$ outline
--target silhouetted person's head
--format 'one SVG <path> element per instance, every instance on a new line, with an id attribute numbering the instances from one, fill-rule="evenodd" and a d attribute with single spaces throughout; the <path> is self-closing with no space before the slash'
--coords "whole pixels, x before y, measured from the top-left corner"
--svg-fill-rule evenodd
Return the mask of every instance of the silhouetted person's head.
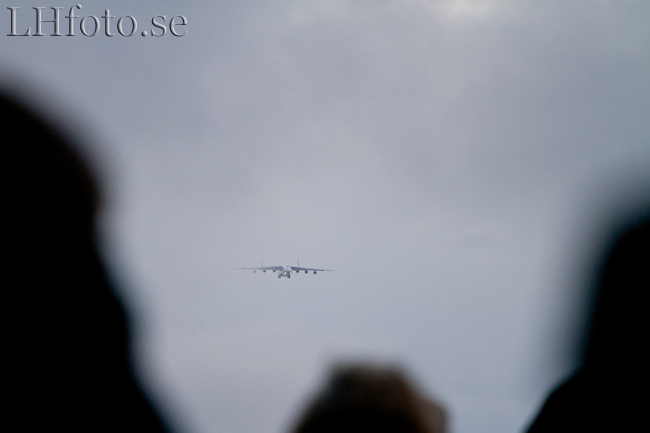
<path id="1" fill-rule="evenodd" d="M 312 404 L 294 431 L 300 433 L 361 432 L 441 433 L 445 433 L 446 416 L 444 410 L 438 405 L 420 396 L 405 378 L 401 372 L 393 368 L 381 368 L 361 365 L 356 367 L 340 368 L 335 370 L 327 386 Z"/>
<path id="2" fill-rule="evenodd" d="M 128 350 L 129 338 L 124 310 L 112 291 L 96 249 L 94 227 L 99 201 L 97 186 L 89 168 L 77 152 L 73 143 L 55 126 L 15 99 L 0 92 L 0 132 L 3 144 L 6 179 L 5 213 L 9 216 L 4 235 L 5 266 L 3 290 L 8 345 L 4 350 L 7 370 L 5 412 L 12 422 L 18 422 L 19 430 L 48 431 L 59 426 L 64 431 L 126 430 L 163 431 L 162 424 L 136 385 L 131 372 Z"/>
<path id="3" fill-rule="evenodd" d="M 645 211 L 618 230 L 594 276 L 596 294 L 582 367 L 578 372 L 551 394 L 539 415 L 531 427 L 529 433 L 567 431 L 626 431 L 636 429 L 635 424 L 645 422 L 645 399 L 642 395 L 648 390 L 648 366 L 646 350 L 649 335 L 647 294 L 650 286 L 650 212 Z"/>
<path id="4" fill-rule="evenodd" d="M 611 247 L 600 269 L 596 282 L 598 289 L 595 306 L 591 319 L 591 325 L 584 358 L 584 369 L 597 370 L 601 374 L 625 375 L 645 366 L 645 344 L 648 340 L 649 304 L 643 301 L 646 297 L 650 288 L 650 213 L 638 217 L 623 229 Z"/>

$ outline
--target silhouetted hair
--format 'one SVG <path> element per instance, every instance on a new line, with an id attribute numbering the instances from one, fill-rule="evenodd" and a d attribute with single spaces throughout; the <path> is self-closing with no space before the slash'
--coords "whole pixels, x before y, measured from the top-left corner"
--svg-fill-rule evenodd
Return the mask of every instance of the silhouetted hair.
<path id="1" fill-rule="evenodd" d="M 5 264 L 3 291 L 6 329 L 8 345 L 4 348 L 7 379 L 4 384 L 6 422 L 23 431 L 49 431 L 56 427 L 66 431 L 164 431 L 162 423 L 136 384 L 132 374 L 129 356 L 129 336 L 124 309 L 113 292 L 95 245 L 95 219 L 100 201 L 96 182 L 89 167 L 78 152 L 75 144 L 56 127 L 15 98 L 0 93 L 0 132 L 2 136 L 6 179 L 5 213 L 9 217 L 5 230 L 5 254 L 9 256 Z"/>
<path id="2" fill-rule="evenodd" d="M 600 269 L 597 281 L 598 290 L 591 319 L 591 327 L 584 357 L 584 367 L 599 370 L 621 368 L 624 375 L 633 364 L 638 368 L 645 352 L 643 342 L 647 341 L 649 313 L 646 302 L 641 301 L 650 288 L 650 211 L 644 215 L 638 216 L 628 225 L 622 229 Z"/>
<path id="3" fill-rule="evenodd" d="M 645 398 L 641 397 L 648 386 L 648 365 L 646 351 L 648 340 L 648 310 L 647 293 L 650 286 L 650 213 L 646 210 L 617 231 L 614 241 L 610 245 L 601 266 L 597 268 L 595 280 L 597 291 L 586 348 L 581 369 L 551 394 L 528 433 L 575 431 L 632 431 L 643 427 L 645 419 Z"/>
<path id="4" fill-rule="evenodd" d="M 446 414 L 440 406 L 420 396 L 400 371 L 391 367 L 375 367 L 367 365 L 335 368 L 328 385 L 311 405 L 295 429 L 295 433 L 358 432 L 362 431 L 375 432 L 432 433 L 445 433 Z"/>

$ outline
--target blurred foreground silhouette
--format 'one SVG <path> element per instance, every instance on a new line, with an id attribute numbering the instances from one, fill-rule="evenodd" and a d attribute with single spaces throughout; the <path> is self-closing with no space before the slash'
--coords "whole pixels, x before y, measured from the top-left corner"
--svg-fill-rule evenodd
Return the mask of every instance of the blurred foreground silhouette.
<path id="1" fill-rule="evenodd" d="M 648 358 L 645 350 L 648 342 L 648 316 L 647 301 L 643 301 L 650 287 L 650 213 L 647 209 L 618 229 L 596 273 L 594 307 L 590 319 L 590 326 L 581 369 L 551 394 L 528 432 L 627 431 L 643 430 L 646 412 L 644 395 L 648 384 Z"/>
<path id="2" fill-rule="evenodd" d="M 382 368 L 364 365 L 335 369 L 327 387 L 318 395 L 294 430 L 295 433 L 358 432 L 366 431 L 377 433 L 446 433 L 446 414 L 440 405 L 420 395 L 411 385 L 400 371 L 394 368 Z"/>
<path id="3" fill-rule="evenodd" d="M 97 185 L 89 168 L 75 150 L 74 144 L 53 125 L 48 123 L 16 99 L 0 92 L 0 128 L 5 151 L 4 163 L 8 181 L 5 210 L 9 216 L 4 245 L 9 258 L 5 265 L 4 304 L 8 341 L 6 348 L 5 414 L 9 417 L 7 424 L 21 431 L 48 431 L 58 427 L 66 431 L 119 431 L 164 432 L 163 424 L 135 382 L 129 356 L 129 333 L 124 309 L 114 294 L 96 249 L 94 227 L 99 201 Z"/>

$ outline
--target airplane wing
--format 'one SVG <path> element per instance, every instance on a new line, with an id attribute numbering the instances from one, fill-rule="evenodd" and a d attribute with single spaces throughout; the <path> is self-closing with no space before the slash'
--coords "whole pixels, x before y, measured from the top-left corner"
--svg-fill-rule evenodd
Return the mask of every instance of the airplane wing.
<path id="1" fill-rule="evenodd" d="M 326 269 L 311 268 L 296 266 L 291 266 L 291 269 L 294 271 L 299 272 L 303 271 L 304 272 L 309 272 L 332 271 L 334 270 Z"/>
<path id="2" fill-rule="evenodd" d="M 260 267 L 252 267 L 236 268 L 234 269 L 250 270 L 254 270 L 268 271 L 266 270 L 275 271 L 279 271 L 283 270 L 283 266 L 264 266 Z"/>

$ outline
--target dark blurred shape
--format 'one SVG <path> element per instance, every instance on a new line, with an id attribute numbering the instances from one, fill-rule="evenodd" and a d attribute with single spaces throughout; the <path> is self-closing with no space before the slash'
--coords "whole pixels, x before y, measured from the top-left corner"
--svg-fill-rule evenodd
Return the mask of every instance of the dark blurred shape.
<path id="1" fill-rule="evenodd" d="M 164 432 L 163 424 L 135 382 L 131 369 L 127 320 L 124 309 L 114 294 L 96 249 L 94 227 L 99 200 L 96 182 L 89 168 L 77 152 L 73 143 L 56 128 L 18 100 L 0 92 L 0 120 L 6 178 L 5 212 L 7 216 L 4 239 L 5 261 L 3 268 L 4 323 L 8 344 L 5 348 L 4 412 L 6 425 L 22 431 L 50 431 L 58 427 L 64 431 L 119 431 Z"/>
<path id="2" fill-rule="evenodd" d="M 367 365 L 335 368 L 329 383 L 312 404 L 293 432 L 298 433 L 355 432 L 367 431 L 375 433 L 392 432 L 415 433 L 446 433 L 446 414 L 440 405 L 420 395 L 398 369 L 390 367 L 379 367 Z"/>
<path id="3" fill-rule="evenodd" d="M 575 431 L 633 431 L 644 425 L 646 420 L 645 393 L 648 389 L 648 320 L 650 313 L 646 299 L 650 286 L 650 212 L 646 210 L 615 231 L 614 241 L 610 243 L 605 258 L 596 273 L 595 283 L 596 293 L 582 368 L 550 395 L 528 433 Z"/>

